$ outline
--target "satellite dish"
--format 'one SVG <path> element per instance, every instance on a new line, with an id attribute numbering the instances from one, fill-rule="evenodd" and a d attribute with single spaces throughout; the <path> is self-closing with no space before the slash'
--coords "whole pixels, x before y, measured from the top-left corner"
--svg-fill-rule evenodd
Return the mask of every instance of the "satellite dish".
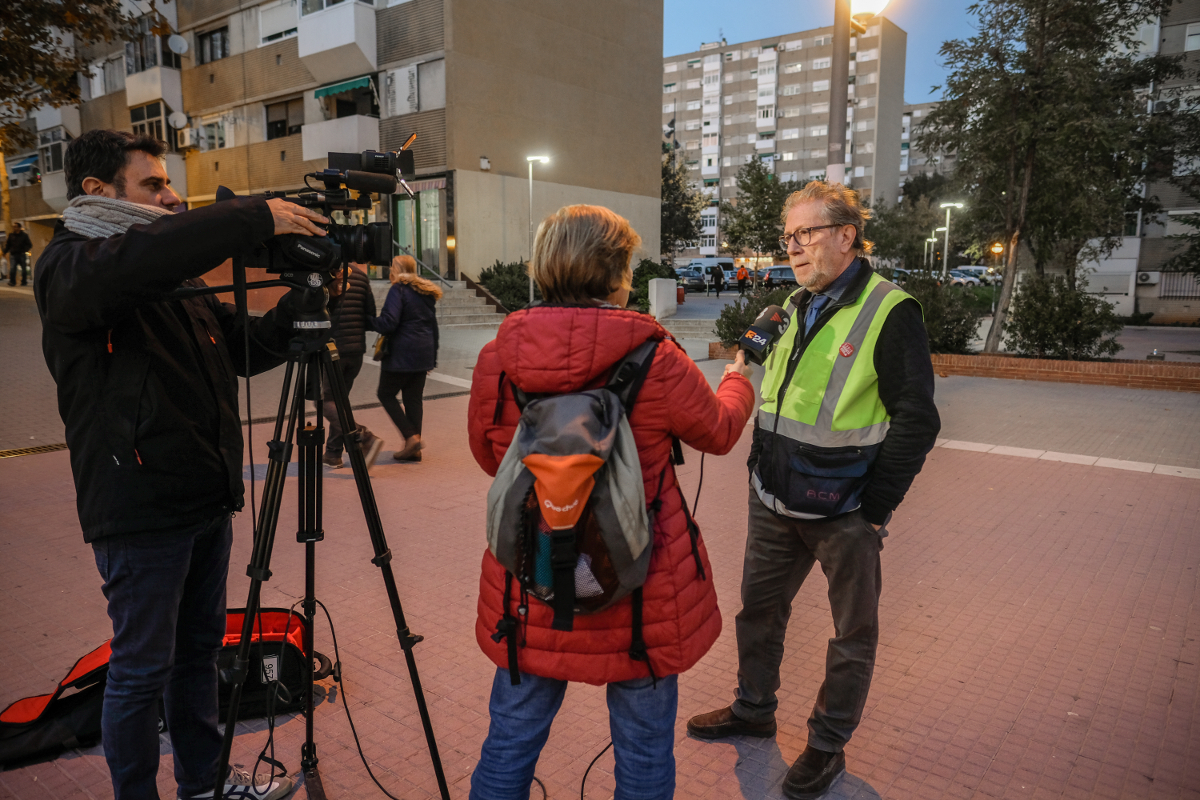
<path id="1" fill-rule="evenodd" d="M 169 48 L 173 53 L 181 55 L 187 52 L 189 46 L 186 38 L 178 34 L 172 34 L 168 39 L 167 43 Z"/>
<path id="2" fill-rule="evenodd" d="M 168 122 L 172 128 L 179 129 L 185 128 L 188 122 L 188 117 L 184 112 L 178 111 L 174 111 L 168 118 Z"/>

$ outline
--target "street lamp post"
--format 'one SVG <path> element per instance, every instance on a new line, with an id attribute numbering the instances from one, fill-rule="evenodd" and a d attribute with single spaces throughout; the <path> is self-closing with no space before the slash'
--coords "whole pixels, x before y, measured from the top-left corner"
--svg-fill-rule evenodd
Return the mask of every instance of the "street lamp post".
<path id="1" fill-rule="evenodd" d="M 930 262 L 928 266 L 928 272 L 932 275 L 933 266 L 935 262 L 937 237 L 936 238 L 936 233 L 944 231 L 946 228 L 940 227 L 935 229 L 931 232 L 931 236 L 929 240 L 931 243 L 930 258 Z"/>
<path id="2" fill-rule="evenodd" d="M 948 273 L 948 263 L 949 249 L 948 244 L 949 240 L 951 208 L 955 208 L 962 209 L 963 203 L 942 203 L 941 207 L 946 209 L 946 226 L 937 230 L 945 230 L 945 240 L 943 256 L 943 262 L 942 277 L 945 278 Z"/>
<path id="3" fill-rule="evenodd" d="M 890 0 L 834 0 L 833 44 L 831 62 L 829 115 L 826 179 L 827 183 L 845 183 L 846 135 L 850 44 L 851 32 L 864 33 L 866 29 L 864 23 L 881 12 Z"/>
<path id="4" fill-rule="evenodd" d="M 533 182 L 532 173 L 534 161 L 544 164 L 548 164 L 550 159 L 546 156 L 528 156 L 529 203 L 528 230 L 527 238 L 529 265 L 528 271 L 529 279 L 529 303 L 532 304 L 534 300 L 534 281 L 532 273 L 533 231 Z"/>

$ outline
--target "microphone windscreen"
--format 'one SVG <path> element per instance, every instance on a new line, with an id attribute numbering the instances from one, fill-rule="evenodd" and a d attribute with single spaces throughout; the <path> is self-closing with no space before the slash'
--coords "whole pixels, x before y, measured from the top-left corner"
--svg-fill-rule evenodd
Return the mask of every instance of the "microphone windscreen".
<path id="1" fill-rule="evenodd" d="M 215 201 L 219 202 L 227 200 L 234 199 L 236 196 L 235 192 L 222 185 L 218 187 L 215 196 Z"/>
<path id="2" fill-rule="evenodd" d="M 784 309 L 777 305 L 768 305 L 753 322 L 754 326 L 770 331 L 776 336 L 782 335 L 787 329 L 790 323 L 790 314 Z"/>
<path id="3" fill-rule="evenodd" d="M 395 193 L 397 186 L 394 175 L 349 170 L 344 173 L 344 182 L 347 188 L 364 192 L 390 194 Z"/>

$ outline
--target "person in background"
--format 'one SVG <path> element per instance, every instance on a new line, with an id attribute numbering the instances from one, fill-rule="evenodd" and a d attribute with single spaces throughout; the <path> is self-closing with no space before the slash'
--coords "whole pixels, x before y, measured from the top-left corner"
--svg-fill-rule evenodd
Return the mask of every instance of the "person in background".
<path id="1" fill-rule="evenodd" d="M 738 268 L 736 275 L 738 286 L 739 296 L 745 297 L 745 294 L 747 281 L 749 277 L 749 272 L 744 264 Z"/>
<path id="2" fill-rule="evenodd" d="M 340 370 L 348 397 L 362 366 L 366 349 L 365 333 L 369 322 L 376 314 L 375 300 L 368 276 L 360 265 L 352 263 L 336 272 L 328 288 L 330 296 L 328 307 L 332 325 L 332 338 L 336 344 L 339 357 L 334 366 Z M 328 425 L 328 433 L 323 460 L 326 466 L 339 469 L 343 464 L 344 434 L 341 428 L 328 376 L 322 375 L 322 414 Z M 383 440 L 371 432 L 363 424 L 358 424 L 361 446 L 368 468 L 373 465 L 384 444 Z"/>
<path id="3" fill-rule="evenodd" d="M 27 285 L 30 272 L 28 254 L 32 247 L 31 241 L 20 222 L 13 223 L 12 229 L 3 246 L 3 253 L 9 256 L 10 267 L 9 272 L 9 285 L 16 285 L 16 279 L 18 270 L 22 271 L 20 285 Z"/>
<path id="4" fill-rule="evenodd" d="M 474 370 L 468 414 L 469 445 L 476 460 L 488 475 L 496 476 L 521 415 L 511 387 L 533 394 L 559 394 L 603 386 L 616 363 L 649 339 L 659 343 L 629 420 L 639 457 L 647 501 L 661 497 L 642 605 L 647 662 L 630 658 L 632 598 L 579 620 L 571 632 L 552 630 L 553 608 L 537 599 L 523 604 L 517 591 L 506 602 L 506 572 L 490 551 L 484 551 L 476 630 L 478 645 L 497 667 L 491 691 L 489 732 L 471 780 L 470 800 L 526 800 L 536 765 L 570 680 L 606 686 L 615 759 L 616 799 L 668 800 L 675 789 L 674 735 L 680 674 L 693 666 L 709 649 L 720 633 L 721 621 L 707 552 L 697 530 L 694 548 L 675 473 L 668 462 L 674 436 L 704 453 L 725 454 L 737 443 L 754 404 L 749 370 L 741 356 L 728 367 L 715 393 L 695 363 L 653 318 L 626 308 L 632 281 L 630 258 L 641 240 L 625 219 L 602 207 L 578 205 L 562 208 L 538 226 L 531 269 L 546 302 L 506 316 L 495 340 L 483 347 Z M 506 611 L 520 619 L 519 685 L 511 686 L 506 643 L 493 638 Z"/>
<path id="5" fill-rule="evenodd" d="M 436 367 L 439 336 L 435 304 L 442 296 L 442 290 L 431 281 L 419 276 L 415 260 L 411 256 L 399 255 L 393 259 L 390 274 L 391 286 L 381 313 L 370 320 L 370 328 L 391 338 L 390 354 L 381 362 L 381 372 L 377 396 L 404 439 L 404 445 L 393 453 L 393 459 L 403 463 L 421 462 L 423 445 L 421 438 L 423 415 L 423 394 L 427 373 Z"/>

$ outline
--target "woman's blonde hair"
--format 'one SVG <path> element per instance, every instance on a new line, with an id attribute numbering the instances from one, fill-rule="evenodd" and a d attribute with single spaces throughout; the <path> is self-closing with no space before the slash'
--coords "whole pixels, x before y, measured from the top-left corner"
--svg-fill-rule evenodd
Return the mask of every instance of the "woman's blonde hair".
<path id="1" fill-rule="evenodd" d="M 562 208 L 545 219 L 539 226 L 535 240 L 531 271 L 545 300 L 553 303 L 574 304 L 595 304 L 619 289 L 632 287 L 630 263 L 633 252 L 641 243 L 641 239 L 626 219 L 606 208 L 586 205 L 570 205 Z"/>
<path id="2" fill-rule="evenodd" d="M 441 289 L 430 280 L 420 277 L 415 259 L 408 255 L 398 255 L 393 258 L 389 275 L 391 284 L 404 283 L 410 285 L 415 289 L 436 299 L 441 299 L 443 293 Z"/>
<path id="3" fill-rule="evenodd" d="M 840 184 L 832 184 L 822 181 L 810 181 L 801 190 L 794 192 L 786 199 L 781 216 L 784 226 L 789 212 L 799 203 L 816 200 L 821 203 L 821 219 L 827 224 L 856 226 L 856 235 L 852 247 L 865 255 L 871 254 L 874 244 L 864 238 L 865 222 L 873 215 L 871 209 L 862 204 L 857 192 Z"/>

